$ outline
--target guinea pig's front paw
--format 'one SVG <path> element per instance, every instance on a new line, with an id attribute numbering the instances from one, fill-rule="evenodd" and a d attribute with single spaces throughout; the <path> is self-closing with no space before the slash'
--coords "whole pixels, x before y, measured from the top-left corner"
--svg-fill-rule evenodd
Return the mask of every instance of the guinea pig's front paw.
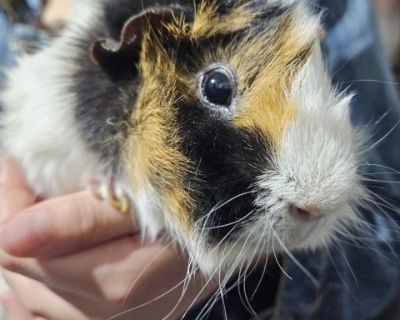
<path id="1" fill-rule="evenodd" d="M 102 201 L 108 202 L 111 207 L 120 212 L 125 213 L 129 212 L 131 205 L 130 201 L 126 193 L 123 189 L 119 184 L 115 182 L 113 178 L 112 178 L 107 181 L 101 181 L 94 179 L 90 183 L 90 189 L 94 197 Z"/>

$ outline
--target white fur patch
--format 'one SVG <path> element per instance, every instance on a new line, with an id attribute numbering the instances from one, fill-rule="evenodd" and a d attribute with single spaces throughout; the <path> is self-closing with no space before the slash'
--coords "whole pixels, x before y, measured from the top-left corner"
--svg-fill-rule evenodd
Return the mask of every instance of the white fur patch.
<path id="1" fill-rule="evenodd" d="M 274 160 L 275 170 L 266 173 L 259 183 L 260 188 L 270 191 L 269 195 L 259 199 L 260 205 L 268 206 L 275 205 L 279 201 L 282 207 L 275 223 L 275 230 L 289 248 L 300 247 L 310 247 L 314 248 L 324 246 L 333 235 L 336 228 L 356 218 L 350 206 L 363 195 L 358 169 L 361 143 L 358 132 L 351 126 L 349 114 L 349 105 L 352 97 L 340 95 L 335 92 L 325 72 L 319 48 L 315 47 L 313 56 L 298 74 L 288 94 L 297 107 L 295 116 L 284 132 L 281 148 Z M 287 213 L 290 205 L 302 208 L 311 208 L 324 218 L 320 220 L 307 222 L 297 221 Z M 273 218 L 269 217 L 265 219 L 270 223 Z"/>
<path id="2" fill-rule="evenodd" d="M 1 93 L 1 102 L 4 108 L 1 120 L 1 154 L 11 156 L 18 160 L 25 171 L 29 182 L 35 191 L 42 195 L 53 196 L 76 191 L 86 187 L 90 177 L 103 173 L 106 168 L 98 161 L 98 157 L 91 152 L 85 144 L 78 128 L 74 113 L 76 104 L 76 98 L 69 88 L 72 84 L 72 75 L 77 67 L 72 62 L 61 57 L 62 53 L 69 52 L 73 55 L 76 51 L 70 43 L 70 39 L 74 34 L 70 31 L 66 31 L 61 37 L 57 39 L 48 47 L 34 55 L 21 57 L 18 62 L 18 66 L 8 71 L 8 80 L 6 90 Z"/>

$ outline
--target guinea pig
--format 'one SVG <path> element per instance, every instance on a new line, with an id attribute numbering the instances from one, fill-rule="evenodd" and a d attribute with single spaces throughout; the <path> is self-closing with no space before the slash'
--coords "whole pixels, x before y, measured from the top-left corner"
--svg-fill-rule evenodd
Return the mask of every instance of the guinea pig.
<path id="1" fill-rule="evenodd" d="M 32 187 L 44 198 L 85 189 L 93 178 L 101 182 L 100 195 L 121 211 L 130 210 L 139 222 L 144 234 L 153 239 L 164 230 L 183 247 L 203 273 L 212 274 L 222 268 L 235 268 L 261 255 L 303 248 L 313 249 L 330 244 L 336 230 L 356 222 L 356 215 L 353 208 L 364 195 L 359 172 L 362 133 L 352 126 L 349 117 L 350 95 L 335 90 L 325 69 L 320 46 L 320 17 L 307 7 L 306 1 L 282 0 L 255 0 L 225 1 L 213 0 L 151 1 L 119 0 L 115 1 L 82 1 L 85 8 L 59 37 L 37 53 L 19 58 L 18 66 L 8 71 L 8 81 L 1 93 L 1 154 L 10 155 L 20 162 Z"/>

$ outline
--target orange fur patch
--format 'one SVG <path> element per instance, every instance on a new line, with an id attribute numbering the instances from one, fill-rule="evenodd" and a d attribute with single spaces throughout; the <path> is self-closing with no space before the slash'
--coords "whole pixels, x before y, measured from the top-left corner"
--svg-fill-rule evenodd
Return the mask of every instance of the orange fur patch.
<path id="1" fill-rule="evenodd" d="M 287 92 L 290 88 L 291 82 L 299 70 L 306 62 L 310 58 L 315 39 L 304 38 L 294 22 L 292 16 L 286 14 L 281 20 L 274 32 L 267 33 L 262 37 L 257 37 L 253 40 L 251 39 L 236 52 L 232 59 L 232 64 L 240 70 L 242 65 L 246 65 L 246 61 L 254 61 L 247 64 L 247 69 L 240 75 L 242 82 L 248 82 L 247 75 L 255 72 L 259 74 L 251 84 L 251 87 L 245 89 L 240 103 L 239 112 L 233 121 L 234 125 L 239 128 L 256 129 L 261 130 L 268 139 L 272 147 L 278 148 L 285 128 L 296 112 L 295 102 L 288 100 Z M 261 65 L 263 69 L 255 71 Z"/>
<path id="2" fill-rule="evenodd" d="M 136 105 L 137 110 L 133 115 L 131 121 L 131 127 L 127 141 L 125 141 L 123 150 L 125 150 L 124 158 L 126 171 L 131 175 L 129 178 L 132 184 L 134 192 L 139 192 L 144 187 L 150 184 L 160 193 L 161 199 L 166 199 L 165 205 L 174 213 L 181 224 L 185 226 L 189 224 L 188 217 L 188 213 L 191 209 L 191 201 L 185 186 L 185 178 L 190 165 L 184 155 L 179 151 L 180 139 L 177 132 L 177 126 L 172 112 L 170 106 L 172 101 L 163 101 L 159 99 L 161 94 L 160 85 L 155 82 L 143 86 L 141 93 L 138 98 Z"/>
<path id="3" fill-rule="evenodd" d="M 148 36 L 144 42 L 139 69 L 145 81 L 141 84 L 140 92 L 135 105 L 135 110 L 130 121 L 130 129 L 128 137 L 123 146 L 126 172 L 131 174 L 130 180 L 136 193 L 150 183 L 159 192 L 162 199 L 166 199 L 164 204 L 176 217 L 183 226 L 189 227 L 189 213 L 192 208 L 192 203 L 186 187 L 185 181 L 190 165 L 189 161 L 180 150 L 180 138 L 178 132 L 178 126 L 172 108 L 176 101 L 178 75 L 172 61 L 162 49 L 153 50 L 159 46 Z M 150 61 L 148 57 L 152 57 Z"/>

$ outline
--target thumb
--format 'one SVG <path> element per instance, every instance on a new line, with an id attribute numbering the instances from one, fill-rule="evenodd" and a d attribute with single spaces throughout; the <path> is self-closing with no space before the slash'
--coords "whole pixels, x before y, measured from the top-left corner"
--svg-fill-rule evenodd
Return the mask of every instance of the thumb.
<path id="1" fill-rule="evenodd" d="M 9 254 L 21 257 L 52 257 L 77 252 L 103 243 L 111 240 L 133 234 L 138 233 L 138 226 L 132 216 L 115 211 L 105 203 L 98 201 L 87 190 L 78 193 L 66 195 L 61 197 L 47 200 L 20 212 L 3 223 L 0 227 L 0 246 Z"/>

